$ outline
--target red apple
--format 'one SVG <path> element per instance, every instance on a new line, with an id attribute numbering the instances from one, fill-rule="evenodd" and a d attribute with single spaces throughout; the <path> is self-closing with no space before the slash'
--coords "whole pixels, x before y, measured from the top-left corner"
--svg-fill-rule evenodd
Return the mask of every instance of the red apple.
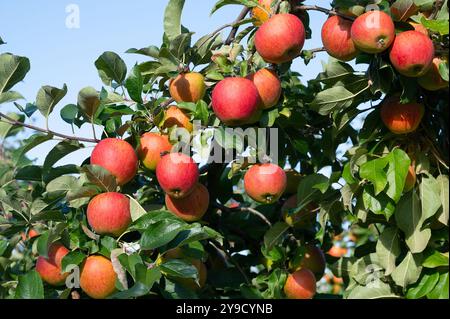
<path id="1" fill-rule="evenodd" d="M 170 128 L 174 126 L 181 128 L 185 128 L 188 132 L 192 132 L 193 130 L 193 125 L 190 121 L 190 117 L 182 110 L 176 106 L 171 106 L 166 110 L 165 114 L 163 128 Z"/>
<path id="2" fill-rule="evenodd" d="M 312 299 L 316 292 L 316 280 L 314 274 L 308 269 L 305 268 L 288 275 L 284 288 L 284 291 L 288 299 Z"/>
<path id="3" fill-rule="evenodd" d="M 244 177 L 244 185 L 246 193 L 254 200 L 261 203 L 270 204 L 278 200 L 285 190 L 287 183 L 287 178 L 283 169 L 275 164 L 268 163 L 264 164 L 257 164 L 252 166 L 246 173 Z"/>
<path id="4" fill-rule="evenodd" d="M 183 102 L 191 102 L 195 103 L 202 99 L 206 91 L 206 87 L 204 78 L 202 74 L 195 72 L 188 73 L 184 73 L 180 74 L 175 78 L 170 81 L 169 88 L 170 94 L 173 99 L 178 103 Z"/>
<path id="5" fill-rule="evenodd" d="M 94 165 L 98 165 L 103 167 L 116 177 L 117 182 L 119 185 L 123 185 L 133 179 L 136 174 L 138 166 L 138 158 L 133 148 L 130 144 L 123 140 L 115 138 L 106 138 L 98 143 L 95 147 L 91 155 L 90 163 Z"/>
<path id="6" fill-rule="evenodd" d="M 298 264 L 293 267 L 296 271 L 305 268 L 309 270 L 315 274 L 316 280 L 320 280 L 324 274 L 325 269 L 326 265 L 325 255 L 324 255 L 323 251 L 313 244 L 309 244 L 305 246 L 303 254 L 300 259 Z"/>
<path id="7" fill-rule="evenodd" d="M 438 57 L 435 57 L 429 70 L 422 76 L 418 78 L 418 84 L 425 89 L 431 91 L 436 91 L 442 89 L 447 88 L 449 83 L 443 79 L 439 71 L 439 65 L 443 62 L 445 62 L 445 60 Z"/>
<path id="8" fill-rule="evenodd" d="M 260 102 L 258 91 L 252 81 L 241 77 L 229 77 L 219 82 L 212 91 L 212 108 L 217 117 L 226 125 L 233 126 L 244 124 L 250 120 L 258 110 Z"/>
<path id="9" fill-rule="evenodd" d="M 65 280 L 69 273 L 62 273 L 61 263 L 64 256 L 68 254 L 69 250 L 65 246 L 58 242 L 54 242 L 56 243 L 51 244 L 48 250 L 48 258 L 42 257 L 44 256 L 39 256 L 36 263 L 36 270 L 42 279 L 49 284 L 55 286 L 59 286 L 64 284 Z"/>
<path id="10" fill-rule="evenodd" d="M 255 35 L 255 46 L 257 51 L 266 62 L 278 64 L 291 61 L 301 53 L 305 40 L 305 29 L 301 20 L 296 16 L 292 14 L 277 14 L 273 16 L 258 29 Z"/>
<path id="11" fill-rule="evenodd" d="M 162 157 L 156 168 L 156 176 L 161 187 L 170 197 L 178 199 L 188 196 L 194 189 L 197 184 L 199 177 L 199 173 L 198 166 L 191 157 L 181 153 L 171 153 Z"/>
<path id="12" fill-rule="evenodd" d="M 159 162 L 161 158 L 161 154 L 167 152 L 171 152 L 172 146 L 167 136 L 156 133 L 149 132 L 142 135 L 140 139 L 140 145 L 138 149 L 138 154 L 140 159 L 145 167 L 155 172 L 156 167 Z"/>
<path id="13" fill-rule="evenodd" d="M 408 77 L 419 77 L 425 74 L 430 68 L 432 64 L 435 52 L 433 43 L 430 38 L 418 31 L 406 31 L 398 34 L 389 53 L 390 60 L 395 69 L 401 74 Z"/>
<path id="14" fill-rule="evenodd" d="M 398 96 L 394 96 L 386 99 L 382 104 L 381 109 L 381 116 L 382 120 L 388 129 L 392 132 L 396 134 L 405 134 L 413 132 L 418 128 L 423 117 L 424 113 L 424 107 L 422 104 L 414 103 L 401 104 Z"/>
<path id="15" fill-rule="evenodd" d="M 88 223 L 96 233 L 103 235 L 111 235 L 118 238 L 128 227 L 131 223 L 130 202 L 128 197 L 122 194 L 114 192 L 109 192 L 107 193 L 103 193 L 96 196 L 89 202 L 87 209 L 87 215 Z"/>
<path id="16" fill-rule="evenodd" d="M 356 18 L 351 27 L 351 37 L 356 47 L 360 50 L 364 52 L 373 54 L 382 52 L 389 48 L 393 42 L 395 37 L 395 27 L 392 18 L 387 14 L 381 11 L 369 11 Z"/>
<path id="17" fill-rule="evenodd" d="M 251 12 L 251 16 L 256 20 L 252 23 L 256 26 L 260 26 L 270 18 L 271 12 L 271 6 L 272 0 L 258 0 L 260 7 L 254 7 Z"/>
<path id="18" fill-rule="evenodd" d="M 358 52 L 353 41 L 351 37 L 351 33 L 352 21 L 343 18 L 338 16 L 330 16 L 325 23 L 322 28 L 322 41 L 325 48 L 328 54 L 333 57 L 340 60 L 345 61 L 349 61 L 353 59 L 357 56 Z"/>
<path id="19" fill-rule="evenodd" d="M 115 285 L 117 276 L 115 272 L 111 261 L 103 256 L 89 256 L 84 262 L 82 266 L 80 278 L 80 287 L 89 297 L 96 299 L 104 299 L 108 297 L 116 291 Z"/>
<path id="20" fill-rule="evenodd" d="M 209 193 L 207 188 L 203 184 L 198 183 L 193 190 L 187 197 L 179 199 L 173 198 L 167 195 L 165 197 L 165 202 L 168 209 L 177 216 L 184 220 L 188 222 L 192 222 L 200 220 L 208 210 L 209 202 Z"/>
<path id="21" fill-rule="evenodd" d="M 289 214 L 289 210 L 298 207 L 297 200 L 297 196 L 298 195 L 294 194 L 286 200 L 281 209 L 284 221 L 290 226 L 299 229 L 311 229 L 314 225 L 316 220 L 317 214 L 317 206 L 312 203 L 308 204 L 306 208 L 295 214 Z"/>
<path id="22" fill-rule="evenodd" d="M 250 74 L 247 78 L 253 82 L 256 87 L 258 91 L 261 102 L 262 109 L 268 109 L 276 105 L 278 102 L 282 93 L 281 82 L 275 71 L 265 68 L 260 70 L 253 74 Z"/>

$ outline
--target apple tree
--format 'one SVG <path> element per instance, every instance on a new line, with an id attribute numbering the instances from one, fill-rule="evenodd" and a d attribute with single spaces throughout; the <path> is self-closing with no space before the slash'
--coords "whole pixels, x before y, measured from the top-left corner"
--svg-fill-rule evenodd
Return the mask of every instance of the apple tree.
<path id="1" fill-rule="evenodd" d="M 128 67 L 116 52 L 106 51 L 94 62 L 103 86 L 82 88 L 73 104 L 60 105 L 69 88 L 44 85 L 36 94 L 35 102 L 21 103 L 22 95 L 13 88 L 31 70 L 28 58 L 5 52 L 0 54 L 0 104 L 12 103 L 19 109 L 14 113 L 0 112 L 0 286 L 0 298 L 350 298 L 449 298 L 448 228 L 449 206 L 448 74 L 449 18 L 447 0 L 333 1 L 327 8 L 292 0 L 219 0 L 211 10 L 215 15 L 225 5 L 240 5 L 243 9 L 237 19 L 193 41 L 193 32 L 181 23 L 184 0 L 169 0 L 164 15 L 163 43 L 125 52 L 147 57 L 145 62 Z M 326 51 L 330 57 L 320 74 L 306 83 L 301 80 L 316 52 Z M 29 150 L 51 140 L 59 140 L 40 166 L 26 156 Z M 80 165 L 58 165 L 59 160 L 84 147 L 93 147 L 91 156 Z M 75 134 L 71 136 L 53 131 L 47 117 L 56 110 Z M 329 17 L 322 30 L 310 29 L 309 12 L 318 10 Z M 101 136 L 79 137 L 75 131 L 83 126 L 103 127 Z M 322 37 L 323 48 L 304 49 L 312 37 Z M 37 127 L 29 123 L 34 115 L 46 118 L 47 127 Z M 304 59 L 301 71 L 291 69 L 293 59 Z M 16 136 L 23 129 L 30 133 L 23 141 Z M 0 49 L 7 47 L 0 37 Z"/>

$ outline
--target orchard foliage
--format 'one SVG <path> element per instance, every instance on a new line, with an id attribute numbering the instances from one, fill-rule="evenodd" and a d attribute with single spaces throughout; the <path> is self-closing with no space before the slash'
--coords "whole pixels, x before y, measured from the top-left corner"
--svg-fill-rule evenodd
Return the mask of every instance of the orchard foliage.
<path id="1" fill-rule="evenodd" d="M 0 115 L 0 137 L 3 141 L 0 166 L 0 298 L 77 298 L 98 297 L 123 298 L 287 298 L 298 285 L 294 278 L 307 274 L 308 287 L 298 288 L 304 298 L 314 296 L 313 277 L 318 277 L 316 298 L 448 298 L 449 289 L 448 232 L 449 203 L 448 76 L 448 2 L 427 0 L 367 1 L 334 0 L 330 9 L 306 5 L 301 1 L 278 1 L 234 0 L 220 0 L 212 8 L 214 14 L 226 5 L 240 5 L 244 8 L 237 20 L 192 42 L 194 33 L 180 22 L 184 0 L 170 0 L 165 11 L 162 45 L 128 49 L 127 53 L 143 55 L 148 61 L 128 67 L 117 53 L 106 51 L 94 62 L 104 86 L 98 88 L 86 87 L 79 91 L 77 101 L 64 106 L 58 105 L 70 88 L 45 85 L 38 91 L 34 102 L 23 105 L 21 94 L 12 88 L 31 70 L 28 58 L 6 53 L 0 54 L 0 104 L 13 103 L 20 112 Z M 244 191 L 244 176 L 251 166 L 248 162 L 210 163 L 199 166 L 199 182 L 207 187 L 209 195 L 198 195 L 198 201 L 209 197 L 209 205 L 203 219 L 187 222 L 170 211 L 176 200 L 166 199 L 154 170 L 155 162 L 140 163 L 135 176 L 126 184 L 119 183 L 111 172 L 87 159 L 80 165 L 57 165 L 60 159 L 108 137 L 123 139 L 138 151 L 143 133 L 154 131 L 169 134 L 175 127 L 166 123 L 168 106 L 177 104 L 189 121 L 170 121 L 193 130 L 189 122 L 200 120 L 202 136 L 195 140 L 193 151 L 206 159 L 210 153 L 210 146 L 215 143 L 238 158 L 255 152 L 242 152 L 249 141 L 226 143 L 208 133 L 207 127 L 216 126 L 219 134 L 227 134 L 211 107 L 211 93 L 217 82 L 229 77 L 246 76 L 268 66 L 274 69 L 281 81 L 282 95 L 275 107 L 264 109 L 252 127 L 278 128 L 278 165 L 283 168 L 293 167 L 300 172 L 287 171 L 287 190 L 272 204 L 259 204 Z M 299 72 L 291 71 L 291 62 L 269 66 L 255 49 L 255 34 L 265 15 L 291 12 L 302 20 L 307 39 L 320 36 L 320 30 L 309 29 L 309 11 L 317 10 L 352 22 L 374 4 L 393 19 L 397 35 L 420 26 L 427 34 L 439 59 L 432 68 L 441 87 L 433 91 L 420 78 L 404 76 L 392 65 L 388 50 L 375 54 L 358 51 L 353 63 L 330 58 L 316 78 L 304 83 L 300 75 L 308 72 L 308 62 L 323 48 L 302 50 L 297 59 L 305 60 Z M 96 233 L 87 220 L 87 207 L 92 198 L 104 192 L 120 192 L 124 203 L 129 203 L 130 220 L 126 231 L 118 236 Z M 81 287 L 52 286 L 43 281 L 36 270 L 36 258 L 51 258 L 55 242 L 62 243 L 69 251 L 56 263 L 62 273 L 70 272 L 72 284 L 76 281 L 74 267 L 81 266 Z M 393 98 L 399 109 L 421 104 L 423 117 L 418 128 L 406 134 L 396 134 L 385 125 L 395 122 L 395 112 L 387 119 L 381 115 L 382 104 Z M 193 101 L 174 102 L 169 91 L 170 80 L 189 71 L 199 72 L 204 78 L 207 90 Z M 88 124 L 103 127 L 103 135 L 94 138 L 68 136 L 52 131 L 47 117 L 58 109 L 62 120 L 74 130 Z M 104 276 L 115 277 L 115 288 L 110 285 L 106 294 L 98 291 L 93 278 L 99 275 L 83 267 L 96 261 L 106 265 Z M 53 139 L 61 140 L 46 156 L 42 165 L 37 165 L 26 157 L 28 151 Z M 310 246 L 319 247 L 325 254 L 327 268 L 324 276 L 314 265 L 307 266 Z M 26 123 L 37 113 L 47 119 L 47 128 L 38 128 Z M 20 142 L 15 137 L 24 127 L 34 133 Z M 253 17 L 249 12 L 255 8 L 260 12 Z M 344 155 L 341 151 L 343 144 L 348 146 Z"/>

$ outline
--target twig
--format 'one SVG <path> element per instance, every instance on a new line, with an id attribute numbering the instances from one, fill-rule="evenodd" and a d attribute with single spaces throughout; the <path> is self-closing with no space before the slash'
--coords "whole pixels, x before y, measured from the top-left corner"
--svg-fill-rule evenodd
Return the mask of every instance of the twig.
<path id="1" fill-rule="evenodd" d="M 36 131 L 45 133 L 60 137 L 68 140 L 72 140 L 85 142 L 92 143 L 98 143 L 99 141 L 100 140 L 81 137 L 71 136 L 52 131 L 52 130 L 42 128 L 38 127 L 15 120 L 12 118 L 0 112 L 0 119 L 2 118 L 6 120 L 7 121 L 2 121 L 9 124 L 14 125 L 25 127 Z"/>
<path id="2" fill-rule="evenodd" d="M 432 13 L 429 17 L 429 20 L 434 20 L 437 16 L 441 9 L 444 3 L 444 1 L 442 0 L 436 0 L 434 4 L 434 9 Z"/>
<path id="3" fill-rule="evenodd" d="M 231 44 L 234 40 L 236 35 L 239 28 L 239 22 L 244 19 L 246 15 L 250 12 L 250 8 L 246 7 L 241 11 L 241 12 L 235 21 L 232 23 L 233 27 L 228 37 L 224 43 L 226 45 L 227 45 Z"/>
<path id="4" fill-rule="evenodd" d="M 245 207 L 241 206 L 234 208 L 230 208 L 220 204 L 216 203 L 214 203 L 214 206 L 217 208 L 227 212 L 234 212 L 239 211 L 244 212 L 248 212 L 258 217 L 265 222 L 268 226 L 272 226 L 272 223 L 268 220 L 266 216 L 265 216 L 257 210 L 250 207 Z"/>
<path id="5" fill-rule="evenodd" d="M 333 15 L 341 17 L 348 20 L 355 20 L 355 17 L 350 16 L 345 14 L 343 14 L 333 9 L 329 9 L 321 7 L 314 5 L 300 5 L 302 6 L 297 6 L 293 8 L 293 11 L 307 11 L 309 10 L 322 12 L 329 15 Z"/>

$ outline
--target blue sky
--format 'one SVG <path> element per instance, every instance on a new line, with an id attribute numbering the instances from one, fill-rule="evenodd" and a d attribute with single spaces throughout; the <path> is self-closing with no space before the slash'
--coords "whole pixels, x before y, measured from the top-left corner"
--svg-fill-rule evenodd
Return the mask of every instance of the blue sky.
<path id="1" fill-rule="evenodd" d="M 33 102 L 41 85 L 51 85 L 61 88 L 65 82 L 69 90 L 65 98 L 58 104 L 49 120 L 51 130 L 71 135 L 71 127 L 60 119 L 59 112 L 64 105 L 75 102 L 79 89 L 90 86 L 100 89 L 102 85 L 93 62 L 105 51 L 113 51 L 121 55 L 129 68 L 137 61 L 144 61 L 139 56 L 123 53 L 131 47 L 141 48 L 150 45 L 160 45 L 163 32 L 163 13 L 168 0 L 135 0 L 126 2 L 106 0 L 81 0 L 63 1 L 41 0 L 30 1 L 22 0 L 13 1 L 0 1 L 0 35 L 7 44 L 0 47 L 0 52 L 8 51 L 18 55 L 27 56 L 31 61 L 31 69 L 24 81 L 15 87 L 29 102 Z M 210 11 L 216 0 L 186 0 L 182 18 L 183 24 L 195 33 L 195 40 L 222 25 L 233 21 L 241 10 L 241 6 L 226 6 L 210 17 Z M 307 67 L 300 58 L 294 62 L 293 69 L 300 72 L 305 80 L 313 78 L 321 71 L 321 60 L 327 60 L 327 54 L 320 53 Z M 324 14 L 310 11 L 313 39 L 306 42 L 305 49 L 321 47 L 320 30 L 326 18 Z M 80 28 L 66 28 L 66 7 L 72 4 L 77 5 L 80 11 Z M 47 142 L 29 152 L 29 156 L 36 159 L 38 164 L 42 163 L 46 155 L 56 142 Z M 59 162 L 61 165 L 69 163 L 81 164 L 84 159 L 89 156 L 92 149 L 88 148 L 77 152 Z M 91 129 L 87 125 L 76 131 L 77 136 L 92 137 Z M 44 127 L 44 118 L 37 112 L 33 117 L 33 124 Z M 311 1 L 305 4 L 317 4 L 329 8 L 329 0 Z M 4 111 L 14 111 L 16 107 L 5 104 L 0 107 Z M 29 130 L 21 136 L 30 135 Z"/>

